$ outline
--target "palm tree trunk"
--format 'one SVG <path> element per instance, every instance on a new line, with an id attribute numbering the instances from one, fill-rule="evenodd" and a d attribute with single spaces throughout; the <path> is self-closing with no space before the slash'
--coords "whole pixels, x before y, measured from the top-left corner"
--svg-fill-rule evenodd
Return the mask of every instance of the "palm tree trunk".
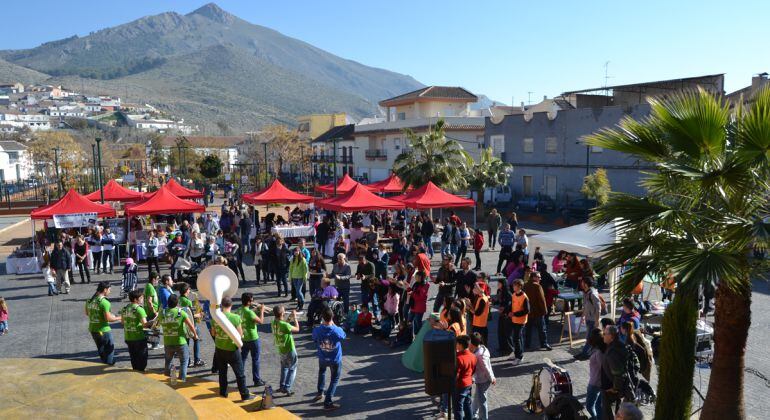
<path id="1" fill-rule="evenodd" d="M 693 294 L 682 291 L 675 295 L 674 300 L 665 312 L 662 324 L 662 335 L 660 343 L 657 396 L 654 420 L 685 420 L 690 418 L 692 396 L 695 343 L 695 326 L 697 318 L 697 296 Z"/>
<path id="2" fill-rule="evenodd" d="M 751 322 L 751 293 L 750 280 L 747 279 L 745 285 L 736 291 L 722 286 L 718 287 L 715 296 L 715 308 L 714 355 L 708 391 L 701 416 L 703 420 L 745 419 L 744 398 L 744 379 L 745 355 L 748 333 Z"/>

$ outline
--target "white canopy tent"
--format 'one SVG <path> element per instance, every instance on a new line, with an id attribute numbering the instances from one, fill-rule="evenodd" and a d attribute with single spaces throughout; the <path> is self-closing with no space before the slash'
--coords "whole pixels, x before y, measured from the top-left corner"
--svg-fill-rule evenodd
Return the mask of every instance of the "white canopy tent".
<path id="1" fill-rule="evenodd" d="M 563 250 L 593 257 L 599 256 L 604 246 L 616 242 L 616 231 L 614 223 L 597 228 L 592 228 L 586 223 L 576 225 L 532 236 L 530 240 L 530 249 L 534 245 L 539 246 L 544 250 Z M 610 313 L 615 314 L 615 284 L 619 275 L 619 267 L 611 269 L 608 275 L 608 281 L 610 285 Z"/>

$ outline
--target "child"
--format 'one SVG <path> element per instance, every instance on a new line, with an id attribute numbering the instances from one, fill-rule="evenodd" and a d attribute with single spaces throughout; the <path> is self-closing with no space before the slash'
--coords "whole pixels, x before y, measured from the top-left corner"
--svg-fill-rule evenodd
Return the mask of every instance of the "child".
<path id="1" fill-rule="evenodd" d="M 362 306 L 362 312 L 358 315 L 356 323 L 354 327 L 354 334 L 359 335 L 365 335 L 370 333 L 372 325 L 372 315 L 369 311 L 368 306 Z"/>
<path id="2" fill-rule="evenodd" d="M 410 345 L 412 342 L 412 332 L 407 323 L 406 320 L 402 320 L 399 324 L 399 328 L 395 338 L 390 344 L 391 348 L 395 348 L 404 345 Z"/>
<path id="3" fill-rule="evenodd" d="M 350 305 L 350 309 L 346 316 L 345 323 L 345 327 L 346 333 L 353 329 L 356 324 L 360 311 L 358 305 L 354 304 Z"/>
<path id="4" fill-rule="evenodd" d="M 45 279 L 48 285 L 48 296 L 52 296 L 60 294 L 56 291 L 55 281 L 55 274 L 54 270 L 50 266 L 50 261 L 45 257 L 41 267 Z"/>
<path id="5" fill-rule="evenodd" d="M 122 298 L 128 295 L 128 293 L 136 289 L 138 280 L 137 271 L 138 273 L 138 266 L 134 262 L 133 258 L 128 257 L 125 261 L 125 265 L 123 271 Z"/>
<path id="6" fill-rule="evenodd" d="M 9 332 L 8 325 L 8 308 L 6 302 L 4 298 L 0 297 L 0 336 L 7 334 Z"/>
<path id="7" fill-rule="evenodd" d="M 520 278 L 513 281 L 513 291 L 511 311 L 511 319 L 513 323 L 514 355 L 513 365 L 515 366 L 521 363 L 523 358 L 522 341 L 523 336 L 522 331 L 528 319 L 529 307 L 529 301 L 526 295 L 523 291 L 523 282 Z"/>

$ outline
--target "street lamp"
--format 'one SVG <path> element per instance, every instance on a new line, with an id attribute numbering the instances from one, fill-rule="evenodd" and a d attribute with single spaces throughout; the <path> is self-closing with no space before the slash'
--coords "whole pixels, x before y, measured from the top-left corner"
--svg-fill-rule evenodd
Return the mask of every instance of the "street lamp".
<path id="1" fill-rule="evenodd" d="M 268 171 L 267 150 L 267 146 L 269 141 L 267 140 L 266 140 L 261 141 L 261 142 L 263 146 L 264 159 L 265 171 L 265 182 L 264 187 L 266 188 L 268 185 Z"/>
<path id="2" fill-rule="evenodd" d="M 59 165 L 59 154 L 61 149 L 57 146 L 54 150 L 54 158 L 55 170 L 57 181 L 57 190 L 58 198 L 61 198 L 61 194 L 62 184 L 60 176 Z"/>
<path id="3" fill-rule="evenodd" d="M 100 137 L 95 138 L 96 144 L 97 153 L 98 169 L 99 184 L 100 196 L 100 201 L 103 205 L 104 203 L 103 179 L 102 167 L 101 156 L 101 151 L 100 144 L 102 140 Z"/>
<path id="4" fill-rule="evenodd" d="M 575 144 L 584 144 L 586 147 L 586 175 L 587 177 L 590 173 L 590 148 L 591 146 L 584 142 L 576 141 Z"/>
<path id="5" fill-rule="evenodd" d="M 93 185 L 93 189 L 96 190 L 99 186 L 98 184 L 97 165 L 96 148 L 96 144 L 92 144 L 92 165 Z"/>

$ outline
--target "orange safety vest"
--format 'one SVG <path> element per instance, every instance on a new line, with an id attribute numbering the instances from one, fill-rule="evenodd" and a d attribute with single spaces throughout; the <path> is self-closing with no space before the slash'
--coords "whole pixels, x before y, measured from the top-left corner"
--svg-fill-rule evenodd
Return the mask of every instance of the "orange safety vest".
<path id="1" fill-rule="evenodd" d="M 454 333 L 456 337 L 458 337 L 462 335 L 465 335 L 464 326 L 457 323 L 454 323 L 449 326 L 448 330 L 450 330 Z"/>
<path id="2" fill-rule="evenodd" d="M 477 327 L 487 327 L 488 322 L 489 308 L 489 296 L 483 295 L 477 299 L 476 304 L 474 310 L 474 314 L 472 322 L 472 326 Z M 480 315 L 475 315 L 478 310 L 480 303 L 483 300 L 486 305 L 484 312 Z"/>
<path id="3" fill-rule="evenodd" d="M 522 293 L 519 297 L 514 293 L 512 296 L 512 308 L 511 315 L 513 323 L 522 325 L 526 323 L 528 319 L 528 315 L 518 316 L 514 316 L 513 313 L 518 312 L 523 310 L 525 301 L 528 299 L 525 293 Z"/>
<path id="4" fill-rule="evenodd" d="M 441 310 L 439 317 L 440 321 L 448 324 L 449 318 L 449 309 L 447 308 L 445 308 Z"/>

